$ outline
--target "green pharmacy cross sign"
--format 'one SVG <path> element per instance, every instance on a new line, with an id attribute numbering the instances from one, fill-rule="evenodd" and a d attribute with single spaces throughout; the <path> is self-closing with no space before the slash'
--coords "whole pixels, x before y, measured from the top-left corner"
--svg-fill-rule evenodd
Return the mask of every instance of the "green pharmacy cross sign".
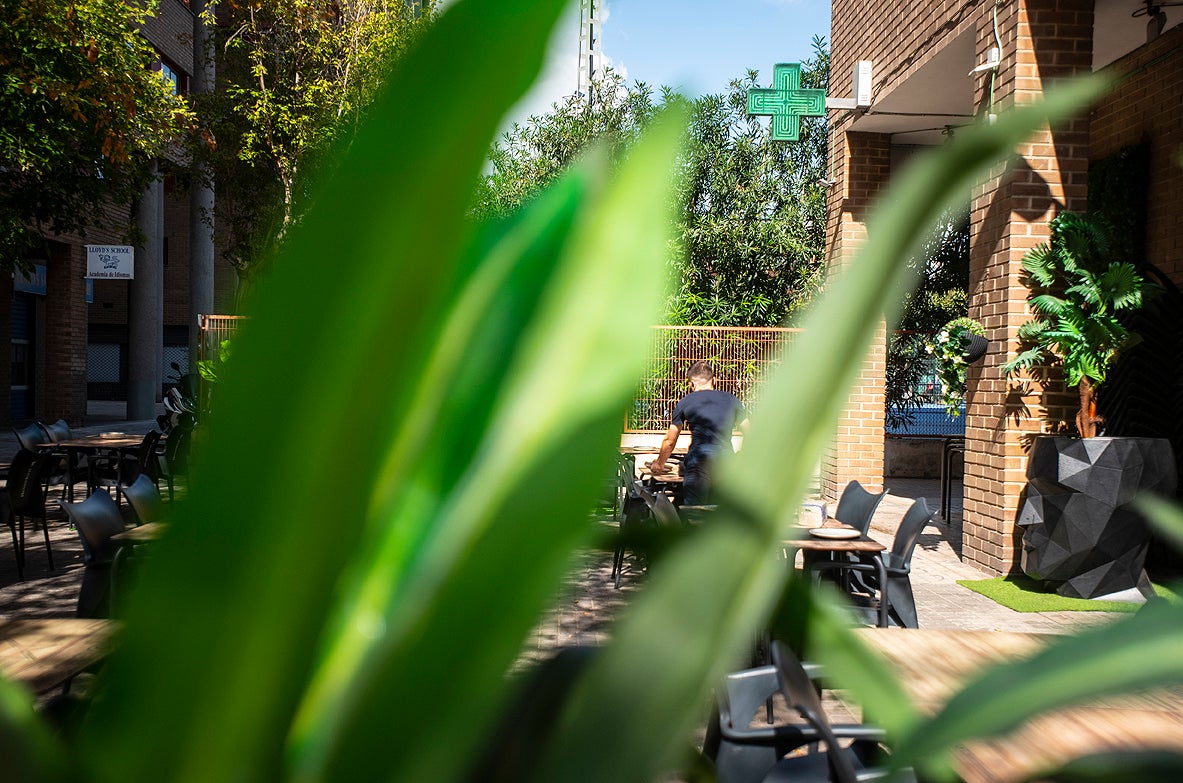
<path id="1" fill-rule="evenodd" d="M 801 89 L 800 84 L 800 63 L 781 63 L 774 66 L 773 85 L 772 89 L 754 88 L 749 90 L 747 111 L 749 115 L 772 116 L 772 139 L 778 141 L 795 141 L 799 140 L 800 118 L 804 116 L 825 116 L 825 89 Z"/>

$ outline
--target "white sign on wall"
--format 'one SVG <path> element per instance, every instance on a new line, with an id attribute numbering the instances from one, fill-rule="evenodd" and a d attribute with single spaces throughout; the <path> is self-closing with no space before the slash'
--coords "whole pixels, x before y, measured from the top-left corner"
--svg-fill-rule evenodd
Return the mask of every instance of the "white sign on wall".
<path id="1" fill-rule="evenodd" d="M 91 245 L 87 244 L 86 248 L 87 252 L 87 278 L 94 279 L 133 279 L 133 260 L 134 250 L 132 246 L 121 246 Z"/>

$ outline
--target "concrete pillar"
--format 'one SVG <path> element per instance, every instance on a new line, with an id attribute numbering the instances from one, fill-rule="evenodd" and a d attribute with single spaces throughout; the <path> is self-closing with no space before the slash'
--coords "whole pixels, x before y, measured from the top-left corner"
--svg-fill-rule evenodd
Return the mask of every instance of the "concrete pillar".
<path id="1" fill-rule="evenodd" d="M 190 370 L 198 357 L 200 336 L 198 326 L 198 315 L 213 313 L 215 284 L 214 265 L 214 192 L 212 186 L 212 174 L 203 162 L 195 160 L 191 177 L 189 313 L 188 317 Z M 191 91 L 196 94 L 212 92 L 215 77 L 214 58 L 210 29 L 203 18 L 207 3 L 203 0 L 191 0 L 190 7 L 194 15 L 193 31 L 194 69 L 191 80 Z"/>
<path id="2" fill-rule="evenodd" d="M 1055 373 L 1046 385 L 1033 382 L 1024 389 L 1001 372 L 1001 365 L 1018 351 L 1017 329 L 1029 316 L 1021 259 L 1032 248 L 1048 240 L 1048 222 L 1063 210 L 1085 211 L 1087 203 L 1088 126 L 1084 113 L 1080 118 L 1043 131 L 1017 148 L 1018 159 L 996 169 L 991 178 L 974 190 L 971 217 L 970 315 L 984 325 L 992 349 L 982 363 L 971 367 L 968 380 L 964 493 L 963 559 L 989 572 L 1008 573 L 1018 569 L 1022 533 L 1014 525 L 1023 488 L 1031 436 L 1041 431 L 1049 431 L 1074 414 L 1075 400 Z M 1004 43 L 994 94 L 995 111 L 1036 100 L 1051 80 L 1091 70 L 1093 0 L 1024 0 L 998 6 L 1000 35 Z M 984 62 L 988 48 L 995 45 L 992 17 L 983 14 L 977 32 L 977 62 Z M 981 79 L 976 94 L 981 111 L 989 111 L 988 79 Z"/>
<path id="3" fill-rule="evenodd" d="M 155 418 L 155 404 L 160 398 L 162 384 L 163 338 L 163 263 L 164 209 L 162 184 L 158 178 L 146 187 L 136 207 L 135 221 L 142 238 L 135 251 L 134 279 L 129 282 L 128 303 L 128 368 L 127 415 L 132 421 Z"/>
<path id="4" fill-rule="evenodd" d="M 832 445 L 822 457 L 821 488 L 823 496 L 830 500 L 836 499 L 849 481 L 856 480 L 872 491 L 879 491 L 883 484 L 885 406 L 886 332 L 885 327 L 878 332 L 848 401 Z M 830 274 L 845 267 L 867 240 L 866 219 L 890 175 L 890 135 L 848 132 L 839 129 L 831 134 L 832 166 L 841 166 L 844 172 L 842 192 L 832 193 L 829 205 L 828 246 Z"/>

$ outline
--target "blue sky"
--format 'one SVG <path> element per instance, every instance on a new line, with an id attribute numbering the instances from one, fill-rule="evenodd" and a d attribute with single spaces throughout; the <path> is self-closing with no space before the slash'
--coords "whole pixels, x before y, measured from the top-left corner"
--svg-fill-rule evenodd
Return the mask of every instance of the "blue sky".
<path id="1" fill-rule="evenodd" d="M 663 84 L 676 87 L 689 96 L 723 91 L 731 79 L 743 76 L 749 68 L 759 69 L 762 82 L 768 83 L 774 62 L 796 62 L 810 57 L 813 35 L 829 36 L 830 0 L 602 0 L 601 48 L 608 64 L 627 76 L 628 82 L 643 81 L 655 87 Z M 561 22 L 551 43 L 546 70 L 533 90 L 512 113 L 518 119 L 543 110 L 550 104 L 575 91 L 579 3 L 572 1 L 570 11 Z"/>

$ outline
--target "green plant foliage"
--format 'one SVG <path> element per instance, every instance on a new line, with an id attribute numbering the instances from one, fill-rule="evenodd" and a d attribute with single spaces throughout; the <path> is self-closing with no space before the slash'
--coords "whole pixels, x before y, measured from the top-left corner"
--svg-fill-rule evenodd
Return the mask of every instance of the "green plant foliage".
<path id="1" fill-rule="evenodd" d="M 678 213 L 674 223 L 673 289 L 666 320 L 672 324 L 769 326 L 793 319 L 820 289 L 824 267 L 827 127 L 824 118 L 805 118 L 799 144 L 772 142 L 767 122 L 746 115 L 746 91 L 758 85 L 758 73 L 753 71 L 731 83 L 728 93 L 703 96 L 690 102 L 690 138 L 674 172 Z M 491 169 L 478 189 L 473 208 L 477 216 L 499 215 L 518 206 L 559 174 L 579 152 L 595 140 L 607 145 L 613 160 L 622 160 L 659 108 L 685 101 L 663 86 L 657 93 L 644 83 L 628 84 L 611 70 L 594 88 L 594 103 L 574 96 L 543 114 L 513 125 L 490 150 Z M 825 87 L 830 63 L 824 39 L 814 40 L 814 57 L 803 63 L 802 82 L 804 87 Z"/>
<path id="2" fill-rule="evenodd" d="M 40 235 L 82 231 L 103 221 L 108 204 L 127 205 L 152 180 L 152 161 L 163 153 L 167 144 L 188 129 L 192 117 L 185 103 L 152 67 L 158 56 L 137 29 L 156 8 L 157 2 L 128 3 L 121 0 L 6 0 L 0 4 L 0 130 L 0 266 L 9 271 L 28 262 L 29 253 L 44 252 Z"/>
<path id="3" fill-rule="evenodd" d="M 1066 638 L 1029 659 L 992 668 L 952 697 L 941 711 L 915 728 L 896 750 L 901 759 L 911 759 L 932 776 L 947 776 L 948 752 L 957 744 L 972 739 L 996 736 L 1018 727 L 1025 720 L 1042 712 L 1092 699 L 1164 685 L 1183 682 L 1183 660 L 1176 654 L 1183 637 L 1183 609 L 1161 600 L 1147 604 L 1141 612 L 1105 626 Z"/>
<path id="4" fill-rule="evenodd" d="M 920 404 L 933 401 L 929 395 L 921 393 L 924 382 L 931 377 L 933 365 L 930 352 L 926 351 L 926 342 L 949 320 L 967 315 L 969 264 L 969 215 L 967 206 L 956 205 L 938 219 L 936 229 L 917 255 L 907 262 L 918 271 L 919 281 L 914 289 L 902 289 L 897 294 L 904 303 L 897 331 L 889 334 L 886 360 L 885 417 L 888 427 L 908 425 Z"/>
<path id="5" fill-rule="evenodd" d="M 217 192 L 215 211 L 220 233 L 228 239 L 223 255 L 245 282 L 255 278 L 309 208 L 310 186 L 324 175 L 342 149 L 348 147 L 396 62 L 431 18 L 432 3 L 423 4 L 422 13 L 412 9 L 409 3 L 362 0 L 340 3 L 323 0 L 286 0 L 282 2 L 224 3 L 210 6 L 207 12 L 216 33 L 211 38 L 218 82 L 215 91 L 194 97 L 203 132 L 191 144 L 191 152 L 208 166 Z"/>
<path id="6" fill-rule="evenodd" d="M 1091 416 L 1086 407 L 1096 388 L 1105 382 L 1110 367 L 1119 353 L 1138 339 L 1120 322 L 1119 313 L 1140 308 L 1144 298 L 1154 289 L 1130 263 L 1112 261 L 1108 233 L 1100 223 L 1072 213 L 1061 213 L 1051 223 L 1051 241 L 1028 252 L 1023 261 L 1031 292 L 1030 305 L 1035 315 L 1020 327 L 1019 337 L 1028 346 L 1002 368 L 1009 374 L 1033 371 L 1055 361 L 1061 365 L 1068 387 L 1084 387 L 1078 425 Z M 1082 427 L 1081 436 L 1090 437 L 1092 432 Z"/>
<path id="7" fill-rule="evenodd" d="M 786 575 L 785 565 L 770 556 L 790 520 L 843 404 L 843 393 L 853 381 L 882 317 L 894 318 L 899 304 L 889 294 L 914 274 L 901 260 L 914 256 L 936 217 L 971 187 L 976 177 L 1052 116 L 1063 116 L 1097 92 L 1097 83 L 1089 81 L 1067 88 L 1043 105 L 1001 115 L 997 123 L 966 132 L 941 156 L 915 162 L 868 229 L 878 238 L 845 273 L 827 287 L 827 294 L 808 315 L 802 337 L 768 384 L 766 400 L 793 400 L 791 405 L 763 405 L 760 420 L 745 438 L 744 450 L 719 466 L 718 511 L 711 524 L 668 556 L 614 630 L 614 642 L 594 661 L 559 721 L 558 733 L 533 780 L 650 780 L 673 764 L 710 687 L 725 670 L 737 664 L 754 632 L 770 612 Z M 843 663 L 856 657 L 833 655 L 830 647 L 819 643 L 817 659 L 833 665 L 836 682 L 860 682 L 863 676 Z M 887 701 L 882 690 L 856 692 L 872 715 L 896 715 L 901 708 Z M 630 709 L 619 709 L 627 696 Z"/>
<path id="8" fill-rule="evenodd" d="M 926 344 L 926 352 L 935 357 L 938 374 L 941 385 L 941 396 L 949 415 L 958 416 L 965 397 L 968 367 L 968 363 L 965 355 L 970 335 L 984 335 L 984 328 L 976 321 L 967 317 L 959 317 L 945 324 L 932 340 Z"/>
<path id="9" fill-rule="evenodd" d="M 0 721 L 22 737 L 23 781 L 437 781 L 481 778 L 472 761 L 509 695 L 507 672 L 561 581 L 571 553 L 589 540 L 587 517 L 616 454 L 620 419 L 645 360 L 647 327 L 660 312 L 669 216 L 660 184 L 677 158 L 678 117 L 658 120 L 617 171 L 593 154 L 514 216 L 477 228 L 466 219 L 486 148 L 500 118 L 534 80 L 563 3 L 557 0 L 457 0 L 411 52 L 273 271 L 255 290 L 250 321 L 239 331 L 204 448 L 194 454 L 189 493 L 127 599 L 125 625 L 78 738 L 62 751 L 12 687 L 0 684 Z M 773 556 L 879 325 L 899 305 L 890 294 L 912 274 L 906 264 L 934 217 L 1022 138 L 1083 103 L 1097 88 L 1087 81 L 964 135 L 939 157 L 915 165 L 872 225 L 877 240 L 819 304 L 797 348 L 769 382 L 768 398 L 794 404 L 766 405 L 741 454 L 720 466 L 718 517 L 666 553 L 613 635 L 556 713 L 522 780 L 649 781 L 675 764 L 716 678 L 736 662 L 780 595 L 789 569 Z M 949 704 L 946 723 L 922 722 L 883 668 L 800 583 L 790 586 L 787 614 L 806 613 L 811 647 L 901 743 L 897 761 L 934 768 L 951 743 L 1004 726 L 1037 708 L 1179 676 L 1179 617 L 1154 606 L 1125 629 L 1074 640 Z M 292 332 L 309 311 L 337 328 Z M 496 80 L 465 79 L 491 61 L 499 64 Z M 322 261 L 332 253 L 355 260 L 324 275 Z M 450 101 L 433 100 L 440 81 L 453 85 Z M 1018 700 L 1022 682 L 1038 689 L 1039 698 Z M 1152 667 L 1120 666 L 1153 652 Z M 402 122 L 406 106 L 419 107 L 415 123 Z"/>

